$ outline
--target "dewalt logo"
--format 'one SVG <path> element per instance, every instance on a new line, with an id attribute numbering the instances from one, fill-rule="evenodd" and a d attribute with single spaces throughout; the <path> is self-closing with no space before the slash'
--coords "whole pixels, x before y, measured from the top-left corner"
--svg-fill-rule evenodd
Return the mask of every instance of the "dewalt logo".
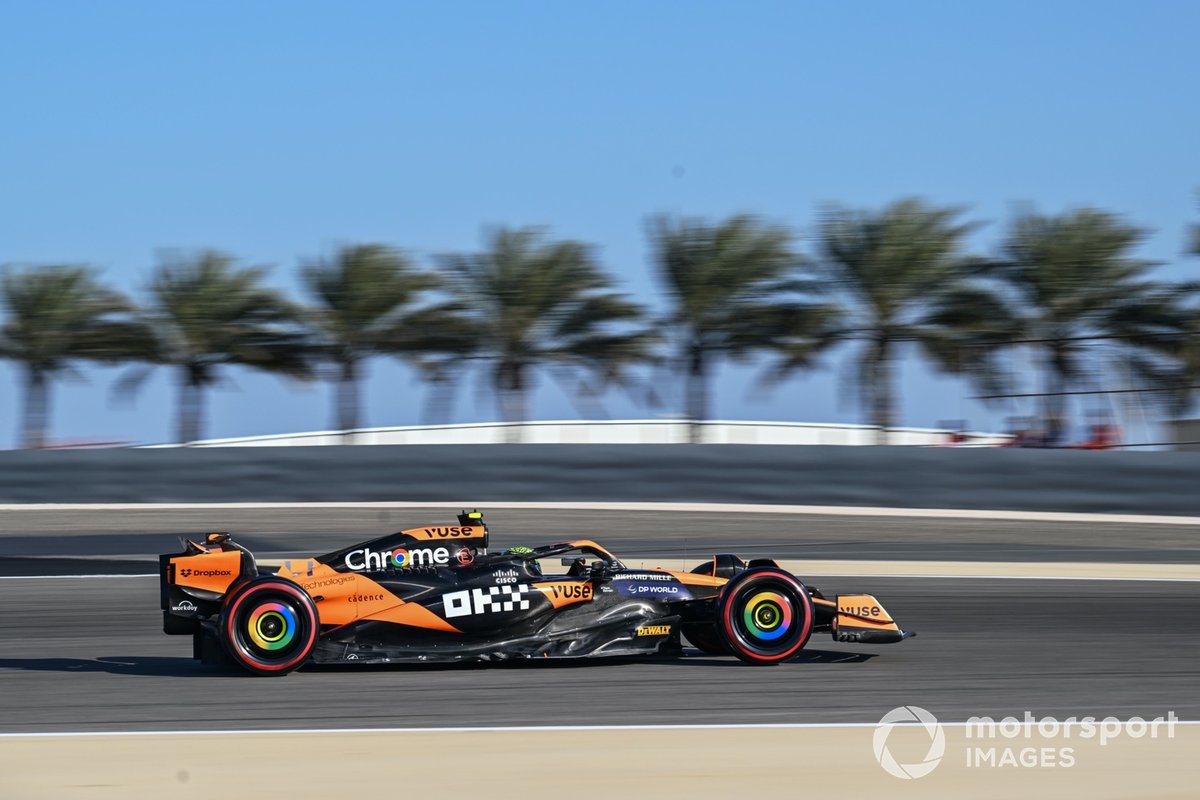
<path id="1" fill-rule="evenodd" d="M 671 630 L 671 625 L 654 625 L 650 626 L 643 626 L 636 629 L 636 637 L 651 636 L 659 636 L 668 635 Z"/>

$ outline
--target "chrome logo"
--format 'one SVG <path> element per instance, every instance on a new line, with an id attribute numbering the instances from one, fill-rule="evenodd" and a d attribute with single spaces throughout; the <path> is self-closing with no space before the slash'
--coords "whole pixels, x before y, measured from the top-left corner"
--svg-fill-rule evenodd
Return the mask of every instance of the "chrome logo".
<path id="1" fill-rule="evenodd" d="M 279 603 L 271 602 L 258 606 L 249 617 L 248 626 L 250 639 L 258 648 L 268 651 L 275 651 L 287 647 L 294 639 L 297 629 L 297 622 L 295 614 L 289 607 Z"/>
<path id="2" fill-rule="evenodd" d="M 374 550 L 367 548 L 362 548 L 351 551 L 345 555 L 344 564 L 349 570 L 370 570 L 381 571 L 402 568 L 410 568 L 444 566 L 450 564 L 450 551 L 445 547 L 430 548 L 426 547 L 416 547 L 412 550 L 402 547 L 392 549 Z"/>
<path id="3" fill-rule="evenodd" d="M 787 598 L 777 592 L 765 591 L 753 596 L 747 603 L 743 612 L 743 620 L 749 633 L 759 640 L 772 641 L 786 634 L 790 628 L 793 620 L 793 612 L 791 604 Z"/>

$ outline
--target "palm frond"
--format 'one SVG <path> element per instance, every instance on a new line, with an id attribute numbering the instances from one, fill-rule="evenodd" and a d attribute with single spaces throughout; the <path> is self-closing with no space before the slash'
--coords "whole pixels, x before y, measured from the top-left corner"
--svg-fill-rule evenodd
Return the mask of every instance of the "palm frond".
<path id="1" fill-rule="evenodd" d="M 239 267 L 232 257 L 211 249 L 194 253 L 164 251 L 150 285 L 151 304 L 142 314 L 141 325 L 152 334 L 154 360 L 160 364 L 188 369 L 205 384 L 218 380 L 220 365 L 242 365 L 299 378 L 311 377 L 311 362 L 318 345 L 304 330 L 305 311 L 278 292 L 262 285 L 268 270 L 261 267 Z"/>
<path id="2" fill-rule="evenodd" d="M 1058 215 L 1044 215 L 1027 207 L 1011 220 L 997 259 L 990 260 L 980 274 L 993 282 L 1010 311 L 1005 321 L 1015 333 L 1010 346 L 1030 349 L 1041 363 L 1048 394 L 1042 398 L 1043 414 L 1057 436 L 1066 428 L 1066 403 L 1060 392 L 1076 385 L 1090 385 L 1092 373 L 1109 371 L 1121 365 L 1131 365 L 1153 383 L 1174 380 L 1169 362 L 1184 346 L 1191 313 L 1185 306 L 1197 289 L 1187 284 L 1165 285 L 1153 277 L 1154 262 L 1131 254 L 1149 232 L 1105 211 L 1090 208 L 1074 209 Z"/>
<path id="3" fill-rule="evenodd" d="M 541 228 L 495 229 L 486 234 L 486 249 L 479 253 L 446 255 L 439 260 L 448 293 L 455 301 L 444 309 L 445 318 L 430 327 L 423 341 L 427 346 L 435 342 L 460 356 L 491 362 L 494 386 L 505 391 L 522 391 L 530 379 L 523 373 L 544 367 L 556 369 L 560 381 L 572 371 L 580 371 L 603 383 L 622 380 L 631 366 L 651 361 L 656 334 L 645 325 L 643 308 L 613 290 L 610 277 L 599 267 L 592 247 L 576 241 L 549 241 Z M 580 378 L 569 381 L 577 386 L 586 385 Z"/>
<path id="4" fill-rule="evenodd" d="M 0 331 L 0 356 L 24 362 L 47 374 L 66 369 L 71 361 L 76 359 L 110 361 L 114 362 L 139 358 L 144 354 L 145 330 L 130 318 L 131 305 L 125 297 L 101 284 L 94 270 L 86 266 L 54 265 L 27 269 L 6 269 L 0 279 L 0 302 L 7 313 L 5 322 Z"/>
<path id="5" fill-rule="evenodd" d="M 842 337 L 863 340 L 856 376 L 861 401 L 874 414 L 884 413 L 885 404 L 874 400 L 891 396 L 891 386 L 875 385 L 880 381 L 890 381 L 895 348 L 916 339 L 941 368 L 987 381 L 995 372 L 987 367 L 992 353 L 982 346 L 986 337 L 1007 331 L 1005 306 L 971 283 L 974 276 L 990 272 L 994 266 L 964 252 L 965 238 L 977 225 L 960 221 L 963 209 L 931 206 L 917 199 L 904 199 L 876 212 L 832 206 L 825 209 L 820 225 L 820 256 L 815 270 L 847 304 Z M 873 424 L 886 429 L 889 419 L 872 419 Z M 1000 325 L 1001 331 L 987 330 Z"/>

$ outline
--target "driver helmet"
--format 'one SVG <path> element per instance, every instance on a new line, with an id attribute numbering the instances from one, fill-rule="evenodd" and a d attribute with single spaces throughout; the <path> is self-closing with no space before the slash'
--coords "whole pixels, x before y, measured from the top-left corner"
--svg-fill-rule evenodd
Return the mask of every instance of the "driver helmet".
<path id="1" fill-rule="evenodd" d="M 525 546 L 515 546 L 507 549 L 504 554 L 515 555 L 520 555 L 532 553 L 534 552 L 533 548 Z M 539 560 L 530 559 L 526 561 L 531 572 L 537 575 L 542 575 Z"/>

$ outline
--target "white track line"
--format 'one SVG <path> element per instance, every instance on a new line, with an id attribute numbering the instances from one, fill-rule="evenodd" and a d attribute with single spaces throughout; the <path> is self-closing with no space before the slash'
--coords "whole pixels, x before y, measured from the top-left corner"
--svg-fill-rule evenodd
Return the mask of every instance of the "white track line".
<path id="1" fill-rule="evenodd" d="M 237 510 L 307 510 L 356 509 L 473 508 L 519 510 L 557 510 L 732 513 L 815 515 L 858 517 L 926 518 L 1043 522 L 1138 524 L 1200 525 L 1200 517 L 1139 514 L 1122 514 L 955 509 L 714 503 L 642 502 L 444 502 L 388 501 L 384 502 L 230 502 L 208 503 L 74 503 L 52 504 L 0 504 L 0 512 Z"/>
<path id="2" fill-rule="evenodd" d="M 664 724 L 525 726 L 342 728 L 190 730 L 94 731 L 37 732 L 28 733 L 8 732 L 0 733 L 0 738 L 126 737 L 135 736 L 230 736 L 341 734 L 454 733 L 572 732 L 689 730 L 734 730 L 875 728 L 880 723 L 868 722 L 833 722 L 829 723 L 740 723 L 718 724 Z M 943 728 L 964 728 L 976 723 L 960 722 L 939 722 Z M 1175 719 L 1174 724 L 1183 726 L 1200 725 L 1200 720 Z M 1062 727 L 1082 727 L 1085 723 L 1080 720 L 1073 722 L 1064 720 L 1057 723 Z M 890 727 L 924 727 L 920 722 L 893 723 Z M 1037 721 L 1027 722 L 1017 719 L 1016 723 L 1022 727 L 1036 728 Z M 1116 719 L 1125 728 L 1131 721 Z M 1094 717 L 1093 722 L 1098 724 L 1106 717 Z"/>

